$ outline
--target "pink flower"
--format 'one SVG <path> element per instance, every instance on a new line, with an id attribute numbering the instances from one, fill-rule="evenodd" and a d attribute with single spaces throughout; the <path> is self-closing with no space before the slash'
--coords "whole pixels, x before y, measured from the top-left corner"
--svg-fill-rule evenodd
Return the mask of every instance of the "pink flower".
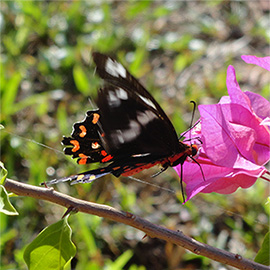
<path id="1" fill-rule="evenodd" d="M 246 63 L 253 64 L 257 65 L 269 71 L 270 71 L 270 57 L 258 57 L 250 55 L 243 55 L 242 57 L 241 55 L 242 61 L 243 59 Z"/>
<path id="2" fill-rule="evenodd" d="M 267 172 L 264 166 L 270 159 L 270 131 L 269 127 L 270 111 L 270 103 L 265 99 L 259 95 L 251 92 L 242 92 L 237 82 L 233 66 L 229 66 L 227 72 L 227 87 L 229 96 L 223 96 L 218 104 L 210 105 L 200 105 L 199 110 L 201 115 L 200 122 L 191 132 L 191 138 L 199 137 L 202 144 L 200 148 L 199 156 L 196 160 L 200 165 L 204 175 L 204 179 L 199 165 L 191 161 L 183 164 L 183 180 L 186 184 L 187 201 L 199 192 L 207 193 L 214 192 L 224 194 L 228 194 L 234 192 L 240 187 L 247 188 L 253 185 L 257 179 Z M 270 57 L 266 59 L 248 56 L 249 62 L 256 63 L 264 67 L 270 67 L 269 61 Z M 174 168 L 180 176 L 181 169 L 181 165 Z M 192 142 L 201 145 L 197 139 Z M 188 138 L 189 134 L 184 135 Z"/>

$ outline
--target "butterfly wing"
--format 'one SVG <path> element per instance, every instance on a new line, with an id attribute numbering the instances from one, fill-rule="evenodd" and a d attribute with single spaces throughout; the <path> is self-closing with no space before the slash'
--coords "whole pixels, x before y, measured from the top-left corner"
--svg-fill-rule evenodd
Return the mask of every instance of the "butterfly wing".
<path id="1" fill-rule="evenodd" d="M 83 164 L 95 162 L 111 162 L 107 167 L 89 171 L 68 177 L 47 182 L 48 185 L 66 181 L 72 181 L 72 183 L 87 183 L 105 175 L 111 173 L 117 176 L 123 175 L 128 176 L 159 163 L 167 167 L 166 162 L 171 157 L 170 162 L 183 163 L 187 155 L 187 150 L 189 147 L 178 140 L 174 127 L 160 106 L 151 95 L 123 66 L 113 59 L 102 54 L 98 53 L 93 53 L 93 58 L 96 65 L 98 74 L 106 83 L 105 87 L 99 90 L 97 102 L 99 109 L 87 112 L 87 116 L 83 121 L 74 124 L 71 137 L 64 137 L 62 143 L 67 146 L 65 149 L 65 154 L 70 155 L 74 158 L 78 158 L 78 163 Z"/>
<path id="2" fill-rule="evenodd" d="M 120 158 L 125 158 L 141 154 L 149 154 L 155 159 L 173 155 L 174 154 L 185 150 L 185 146 L 179 143 L 174 127 L 162 109 L 152 96 L 120 63 L 109 57 L 99 53 L 93 53 L 93 58 L 97 68 L 97 72 L 100 77 L 105 80 L 106 84 L 104 88 L 99 91 L 97 103 L 100 110 L 100 122 L 104 135 L 104 139 L 106 143 L 108 152 L 112 153 L 113 156 Z"/>
<path id="3" fill-rule="evenodd" d="M 107 153 L 107 152 L 104 148 L 100 133 L 99 125 L 98 124 L 100 116 L 99 109 L 95 110 L 89 111 L 86 114 L 86 118 L 81 122 L 75 123 L 73 126 L 73 131 L 70 137 L 64 137 L 61 143 L 67 147 L 64 149 L 65 155 L 70 155 L 74 158 L 78 158 L 77 161 L 78 164 L 82 164 L 98 162 L 103 163 L 110 161 L 113 157 Z"/>

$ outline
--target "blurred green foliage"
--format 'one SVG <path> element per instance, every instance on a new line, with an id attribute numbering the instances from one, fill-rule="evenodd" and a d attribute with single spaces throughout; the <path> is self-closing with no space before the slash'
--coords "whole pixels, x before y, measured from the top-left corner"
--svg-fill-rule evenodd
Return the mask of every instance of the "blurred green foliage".
<path id="1" fill-rule="evenodd" d="M 74 122 L 82 120 L 86 111 L 92 108 L 89 97 L 93 102 L 101 82 L 94 74 L 94 68 L 90 55 L 95 50 L 117 57 L 149 90 L 171 118 L 178 133 L 187 129 L 190 121 L 192 107 L 188 102 L 193 99 L 199 104 L 217 102 L 222 95 L 226 95 L 226 70 L 229 63 L 234 65 L 242 89 L 257 92 L 269 99 L 269 79 L 263 69 L 256 69 L 256 76 L 249 76 L 255 68 L 240 60 L 241 54 L 269 55 L 269 32 L 267 26 L 270 11 L 258 2 L 221 1 L 214 1 L 60 1 L 11 1 L 1 2 L 0 24 L 1 38 L 0 86 L 1 94 L 1 123 L 6 129 L 1 131 L 1 158 L 9 172 L 9 178 L 36 185 L 49 179 L 58 178 L 86 170 L 86 166 L 80 167 L 62 153 L 61 137 L 70 133 Z M 186 204 L 182 206 L 179 182 L 172 168 L 154 179 L 149 178 L 156 170 L 152 169 L 139 174 L 139 178 L 176 191 L 176 196 L 168 192 L 123 178 L 105 177 L 91 184 L 71 186 L 62 183 L 54 188 L 79 198 L 114 206 L 144 217 L 153 222 L 185 233 L 201 241 L 239 254 L 250 259 L 254 258 L 268 229 L 269 209 L 264 203 L 268 194 L 265 183 L 260 180 L 248 190 L 240 190 L 230 195 L 209 194 L 199 195 Z M 141 231 L 97 217 L 79 213 L 70 217 L 70 223 L 73 230 L 72 238 L 78 249 L 69 269 L 128 269 L 132 270 L 155 269 L 218 269 L 218 264 L 200 256 L 187 253 L 182 249 L 157 239 L 144 238 Z M 23 257 L 24 248 L 44 228 L 60 219 L 65 210 L 59 206 L 29 198 L 18 198 L 11 199 L 20 216 L 6 216 L 0 213 L 1 243 L 1 269 L 27 269 Z M 41 143 L 51 148 L 43 147 Z"/>

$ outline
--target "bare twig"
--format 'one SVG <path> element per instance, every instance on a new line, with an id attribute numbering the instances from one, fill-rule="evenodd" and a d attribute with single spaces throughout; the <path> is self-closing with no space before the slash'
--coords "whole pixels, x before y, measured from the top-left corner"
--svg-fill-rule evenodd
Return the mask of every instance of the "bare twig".
<path id="1" fill-rule="evenodd" d="M 78 211 L 102 217 L 134 227 L 146 233 L 149 237 L 162 239 L 168 242 L 173 243 L 191 251 L 196 254 L 205 256 L 211 259 L 227 265 L 233 266 L 239 269 L 254 270 L 269 270 L 270 268 L 246 259 L 240 255 L 231 253 L 199 242 L 185 235 L 181 232 L 173 231 L 158 225 L 152 223 L 131 213 L 118 210 L 112 207 L 107 206 L 78 199 L 72 197 L 58 192 L 51 188 L 46 188 L 34 186 L 19 182 L 6 178 L 5 187 L 8 191 L 22 196 L 26 196 L 38 199 L 46 200 L 65 207 L 75 209 Z"/>

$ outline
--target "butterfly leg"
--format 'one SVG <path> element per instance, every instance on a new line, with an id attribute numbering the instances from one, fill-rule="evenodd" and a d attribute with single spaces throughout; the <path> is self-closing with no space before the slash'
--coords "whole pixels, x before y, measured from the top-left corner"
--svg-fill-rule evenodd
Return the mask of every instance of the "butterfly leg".
<path id="1" fill-rule="evenodd" d="M 184 204 L 185 202 L 185 197 L 183 185 L 183 163 L 181 163 L 181 170 L 180 183 L 182 195 L 183 201 Z"/>
<path id="2" fill-rule="evenodd" d="M 165 171 L 166 171 L 169 166 L 168 165 L 164 165 L 161 170 L 151 176 L 152 178 L 156 177 Z"/>

